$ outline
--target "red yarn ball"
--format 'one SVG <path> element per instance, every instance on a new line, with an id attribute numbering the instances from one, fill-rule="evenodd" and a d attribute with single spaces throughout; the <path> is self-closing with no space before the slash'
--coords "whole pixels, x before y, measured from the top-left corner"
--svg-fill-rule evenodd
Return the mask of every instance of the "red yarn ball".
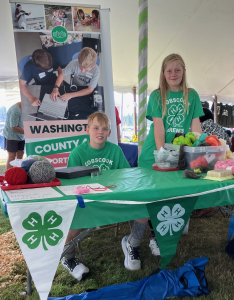
<path id="1" fill-rule="evenodd" d="M 23 168 L 19 167 L 12 167 L 6 171 L 4 175 L 4 179 L 8 184 L 13 185 L 18 185 L 25 184 L 27 181 L 27 173 Z"/>

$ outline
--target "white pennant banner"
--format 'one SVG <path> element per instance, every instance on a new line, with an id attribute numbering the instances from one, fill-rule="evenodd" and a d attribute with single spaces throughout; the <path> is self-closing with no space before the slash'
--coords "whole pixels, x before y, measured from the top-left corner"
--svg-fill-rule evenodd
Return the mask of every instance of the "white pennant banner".
<path id="1" fill-rule="evenodd" d="M 58 201 L 26 203 L 8 203 L 7 208 L 11 224 L 23 254 L 41 300 L 46 300 L 50 291 L 52 283 L 65 243 L 66 239 L 75 211 L 77 204 L 77 200 L 67 200 L 63 201 Z"/>

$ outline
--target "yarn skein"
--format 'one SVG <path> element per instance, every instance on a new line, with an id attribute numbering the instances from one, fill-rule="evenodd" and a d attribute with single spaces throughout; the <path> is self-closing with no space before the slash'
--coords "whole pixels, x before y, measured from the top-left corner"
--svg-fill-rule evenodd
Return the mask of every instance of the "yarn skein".
<path id="1" fill-rule="evenodd" d="M 34 163 L 33 163 L 29 170 L 29 174 L 30 180 L 34 183 L 47 183 L 52 182 L 55 177 L 55 173 L 56 174 L 53 166 L 47 161 L 38 161 Z"/>
<path id="2" fill-rule="evenodd" d="M 19 167 L 12 167 L 6 171 L 4 175 L 4 179 L 8 184 L 13 185 L 21 185 L 26 183 L 28 178 L 27 173 L 23 168 Z"/>

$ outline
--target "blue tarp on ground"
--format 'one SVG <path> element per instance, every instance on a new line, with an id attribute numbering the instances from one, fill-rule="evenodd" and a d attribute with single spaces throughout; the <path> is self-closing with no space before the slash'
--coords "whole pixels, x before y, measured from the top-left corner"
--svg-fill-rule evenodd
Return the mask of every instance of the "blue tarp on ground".
<path id="1" fill-rule="evenodd" d="M 162 300 L 168 297 L 173 297 L 177 296 L 181 297 L 190 296 L 195 296 L 203 294 L 209 294 L 207 287 L 207 283 L 204 272 L 205 266 L 209 259 L 203 256 L 202 258 L 192 259 L 185 263 L 184 266 L 174 271 L 163 269 L 161 272 L 145 278 L 139 281 L 129 283 L 125 283 L 106 287 L 100 289 L 89 293 L 84 293 L 77 295 L 71 295 L 61 298 L 53 297 L 49 297 L 48 300 L 115 300 Z"/>

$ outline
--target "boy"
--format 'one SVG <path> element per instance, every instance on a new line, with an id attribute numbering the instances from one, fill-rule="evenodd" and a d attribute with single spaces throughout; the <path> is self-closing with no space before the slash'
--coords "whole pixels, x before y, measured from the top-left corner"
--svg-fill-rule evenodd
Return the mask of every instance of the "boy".
<path id="1" fill-rule="evenodd" d="M 110 127 L 110 121 L 104 113 L 100 112 L 96 112 L 88 117 L 88 125 L 86 129 L 87 132 L 90 136 L 90 141 L 85 142 L 81 144 L 72 151 L 69 157 L 67 167 L 82 166 L 88 165 L 93 167 L 97 167 L 101 170 L 117 169 L 128 168 L 130 167 L 127 161 L 124 156 L 122 151 L 120 147 L 114 144 L 107 141 L 107 137 L 109 137 L 111 132 Z M 75 257 L 75 251 L 73 246 L 71 251 L 66 254 L 62 259 L 62 264 L 64 268 L 68 270 L 73 277 L 80 281 L 89 271 L 87 267 L 80 263 L 78 261 Z M 66 243 L 70 242 L 73 239 L 81 232 L 79 228 L 74 230 L 70 230 L 67 237 Z"/>
<path id="2" fill-rule="evenodd" d="M 26 86 L 26 84 L 29 84 L 34 78 L 36 85 L 50 85 L 54 86 L 57 79 L 57 77 L 54 71 L 58 70 L 58 75 L 62 74 L 62 70 L 60 67 L 58 62 L 52 58 L 52 57 L 46 50 L 38 49 L 33 52 L 31 59 L 25 64 L 21 77 L 19 81 L 20 89 L 21 93 L 25 95 L 30 101 L 32 106 L 40 106 L 41 103 L 40 100 L 31 95 Z"/>
<path id="3" fill-rule="evenodd" d="M 64 101 L 69 101 L 71 98 L 83 96 L 91 94 L 93 92 L 97 85 L 100 74 L 100 68 L 96 65 L 97 59 L 97 54 L 92 48 L 86 47 L 79 52 L 78 61 L 76 60 L 71 61 L 62 71 L 59 75 L 54 86 L 54 88 L 50 96 L 51 100 L 57 101 L 57 96 Z M 87 86 L 87 88 L 76 92 L 70 93 L 66 93 L 60 97 L 59 88 L 64 79 L 66 75 L 74 75 L 74 85 L 81 86 Z"/>

